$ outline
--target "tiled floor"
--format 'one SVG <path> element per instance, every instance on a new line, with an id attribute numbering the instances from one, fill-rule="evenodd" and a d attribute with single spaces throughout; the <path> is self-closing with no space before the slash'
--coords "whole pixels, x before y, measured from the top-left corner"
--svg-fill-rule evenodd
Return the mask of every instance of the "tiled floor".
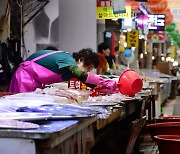
<path id="1" fill-rule="evenodd" d="M 145 130 L 146 133 L 143 133 L 141 141 L 140 150 L 140 154 L 159 154 L 158 147 L 156 144 L 151 138 L 150 134 L 147 133 L 149 132 Z M 176 99 L 172 99 L 167 101 L 164 106 L 163 109 L 163 114 L 164 116 L 173 115 L 180 115 L 180 96 L 177 96 Z"/>

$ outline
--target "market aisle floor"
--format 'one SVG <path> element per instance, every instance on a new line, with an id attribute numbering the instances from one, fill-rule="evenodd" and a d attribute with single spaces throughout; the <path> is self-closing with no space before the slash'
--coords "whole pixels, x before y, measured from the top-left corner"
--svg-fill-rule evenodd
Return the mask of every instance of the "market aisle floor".
<path id="1" fill-rule="evenodd" d="M 175 100 L 175 105 L 176 103 L 174 110 L 173 109 L 173 114 L 171 115 L 180 115 L 180 96 L 177 96 Z"/>
<path id="2" fill-rule="evenodd" d="M 151 138 L 149 134 L 144 134 L 142 137 L 142 141 L 143 141 L 140 146 L 140 154 L 159 154 L 158 148 L 156 144 Z M 164 116 L 173 115 L 180 115 L 180 96 L 176 96 L 176 99 L 169 99 L 165 104 L 163 108 L 163 114 Z"/>

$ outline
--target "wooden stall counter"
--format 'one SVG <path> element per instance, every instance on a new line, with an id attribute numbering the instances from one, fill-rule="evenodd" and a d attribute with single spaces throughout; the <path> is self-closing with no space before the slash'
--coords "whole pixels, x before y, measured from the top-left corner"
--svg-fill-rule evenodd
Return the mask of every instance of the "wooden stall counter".
<path id="1" fill-rule="evenodd" d="M 49 153 L 64 154 L 73 153 L 75 154 L 88 153 L 93 145 L 94 143 L 94 137 L 92 123 L 93 123 L 97 120 L 96 117 L 90 117 L 92 118 L 87 118 L 83 120 L 77 121 L 79 120 L 73 120 L 43 121 L 39 122 L 40 127 L 38 129 L 30 130 L 25 130 L 5 129 L 1 129 L 0 132 L 0 140 L 5 139 L 7 139 L 3 141 L 6 141 L 8 144 L 10 139 L 18 142 L 18 139 L 21 139 L 24 144 L 24 146 L 27 146 L 27 151 L 28 149 L 28 144 L 30 140 L 35 143 L 34 145 L 36 150 L 35 151 L 36 154 L 51 154 Z M 5 154 L 11 154 L 9 153 L 17 154 L 22 153 L 22 149 L 19 144 L 19 147 L 15 147 L 16 151 L 11 151 L 11 149 L 7 147 L 11 145 L 4 143 L 4 147 L 2 147 L 1 151 L 7 151 L 7 153 Z"/>

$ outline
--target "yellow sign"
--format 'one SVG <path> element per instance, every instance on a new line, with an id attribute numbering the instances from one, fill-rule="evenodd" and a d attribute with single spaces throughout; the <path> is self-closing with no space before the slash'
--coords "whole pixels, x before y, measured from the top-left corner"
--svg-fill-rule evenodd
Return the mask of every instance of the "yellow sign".
<path id="1" fill-rule="evenodd" d="M 118 18 L 116 19 L 125 18 L 131 18 L 131 6 L 126 6 L 126 13 L 114 14 L 113 15 L 113 10 L 112 6 L 108 6 L 106 7 L 96 7 L 96 19 L 111 19 Z"/>
<path id="2" fill-rule="evenodd" d="M 120 52 L 124 52 L 124 51 L 125 47 L 124 49 L 125 39 L 125 35 L 121 34 L 120 33 L 120 37 L 119 50 Z"/>
<path id="3" fill-rule="evenodd" d="M 127 33 L 127 47 L 138 47 L 139 43 L 139 31 L 137 30 L 132 30 L 132 31 Z"/>

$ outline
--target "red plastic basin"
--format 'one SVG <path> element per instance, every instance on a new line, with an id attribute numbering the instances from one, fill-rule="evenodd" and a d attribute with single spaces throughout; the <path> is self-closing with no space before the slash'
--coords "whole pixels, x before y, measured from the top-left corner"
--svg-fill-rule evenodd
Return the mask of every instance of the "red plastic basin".
<path id="1" fill-rule="evenodd" d="M 156 123 L 169 122 L 180 122 L 180 116 L 164 116 L 166 117 L 162 116 L 164 117 L 158 117 L 154 119 Z"/>
<path id="2" fill-rule="evenodd" d="M 164 123 L 159 123 L 151 124 L 147 125 L 148 128 L 151 136 L 153 140 L 154 138 L 154 136 L 161 135 L 180 135 L 180 122 L 166 122 Z"/>
<path id="3" fill-rule="evenodd" d="M 156 143 L 157 141 L 158 147 L 160 154 L 180 154 L 180 136 L 176 135 L 156 135 L 158 136 L 154 136 Z"/>

